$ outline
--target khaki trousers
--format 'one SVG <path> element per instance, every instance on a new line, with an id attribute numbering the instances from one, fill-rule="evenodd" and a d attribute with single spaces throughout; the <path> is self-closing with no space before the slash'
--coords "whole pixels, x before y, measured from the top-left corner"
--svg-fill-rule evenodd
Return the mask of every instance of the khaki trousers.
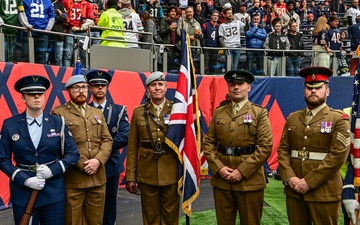
<path id="1" fill-rule="evenodd" d="M 165 186 L 157 186 L 140 183 L 141 197 L 142 212 L 143 220 L 143 225 L 177 225 L 179 222 L 179 203 L 180 197 L 177 191 L 178 184 L 174 184 Z"/>
<path id="2" fill-rule="evenodd" d="M 106 187 L 104 183 L 104 185 L 96 187 L 80 189 L 75 189 L 67 188 L 66 191 L 65 218 L 65 225 L 101 225 L 102 223 L 104 208 Z"/>
<path id="3" fill-rule="evenodd" d="M 213 187 L 213 191 L 215 206 L 217 221 L 217 225 L 235 225 L 236 221 L 237 212 L 239 212 L 241 225 L 260 225 L 261 218 L 263 209 L 264 190 L 243 192 L 237 191 L 226 190 Z"/>
<path id="4" fill-rule="evenodd" d="M 289 223 L 291 225 L 337 225 L 339 219 L 340 201 L 330 202 L 309 202 L 302 199 L 298 199 L 291 197 L 286 196 L 286 204 Z"/>

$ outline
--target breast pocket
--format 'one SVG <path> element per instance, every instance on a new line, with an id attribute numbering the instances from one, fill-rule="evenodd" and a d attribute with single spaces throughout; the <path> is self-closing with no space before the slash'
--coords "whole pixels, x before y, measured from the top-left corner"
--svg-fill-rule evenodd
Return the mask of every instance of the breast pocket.
<path id="1" fill-rule="evenodd" d="M 94 119 L 91 119 L 92 129 L 93 136 L 96 138 L 100 138 L 101 136 L 101 134 L 102 124 L 98 123 L 98 121 Z"/>
<path id="2" fill-rule="evenodd" d="M 137 120 L 137 127 L 139 135 L 139 137 L 141 141 L 149 140 L 149 137 L 146 125 L 146 121 L 144 120 Z"/>
<path id="3" fill-rule="evenodd" d="M 257 131 L 257 124 L 253 122 L 251 123 L 244 123 L 241 119 L 238 123 L 238 130 L 239 130 L 238 134 L 238 139 L 242 141 L 253 141 L 256 139 Z"/>
<path id="4" fill-rule="evenodd" d="M 79 127 L 80 122 L 78 121 L 66 121 L 66 124 L 69 128 L 75 140 L 76 140 L 81 137 L 82 134 L 81 133 Z"/>
<path id="5" fill-rule="evenodd" d="M 227 119 L 218 119 L 215 124 L 216 128 L 216 134 L 218 141 L 222 140 L 224 138 L 225 134 L 229 134 L 228 133 L 226 129 Z"/>
<path id="6" fill-rule="evenodd" d="M 313 137 L 311 142 L 313 147 L 323 149 L 328 149 L 331 141 L 333 131 L 331 128 L 331 131 L 328 131 L 329 133 L 326 132 L 321 130 L 321 127 L 315 127 L 313 130 Z"/>

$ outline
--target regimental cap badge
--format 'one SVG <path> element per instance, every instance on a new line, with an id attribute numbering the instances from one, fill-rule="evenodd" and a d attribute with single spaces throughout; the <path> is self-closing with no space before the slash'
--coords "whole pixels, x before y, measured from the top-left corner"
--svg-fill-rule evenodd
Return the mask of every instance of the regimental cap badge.
<path id="1" fill-rule="evenodd" d="M 14 88 L 17 92 L 21 93 L 34 94 L 41 94 L 45 92 L 49 87 L 50 85 L 50 81 L 46 78 L 42 76 L 36 75 L 28 75 L 30 76 L 25 76 L 21 78 L 15 83 Z"/>
<path id="2" fill-rule="evenodd" d="M 253 82 L 255 78 L 253 74 L 250 72 L 246 70 L 231 70 L 227 72 L 226 72 L 224 76 L 224 78 L 228 83 L 231 82 L 245 82 L 249 83 L 249 84 Z"/>
<path id="3" fill-rule="evenodd" d="M 32 79 L 34 83 L 38 82 L 39 78 L 39 76 L 32 76 Z"/>
<path id="4" fill-rule="evenodd" d="M 315 80 L 316 79 L 316 75 L 314 74 L 312 74 L 312 80 Z"/>
<path id="5" fill-rule="evenodd" d="M 111 75 L 107 72 L 100 70 L 92 70 L 86 74 L 86 77 L 89 83 L 92 84 L 101 84 L 106 85 L 110 83 L 112 79 Z"/>

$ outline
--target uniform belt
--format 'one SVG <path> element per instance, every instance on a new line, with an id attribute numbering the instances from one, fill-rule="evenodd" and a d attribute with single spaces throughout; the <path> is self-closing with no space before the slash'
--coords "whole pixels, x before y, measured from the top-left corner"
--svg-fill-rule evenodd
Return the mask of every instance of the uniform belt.
<path id="1" fill-rule="evenodd" d="M 166 151 L 165 152 L 165 153 L 171 150 L 172 150 L 168 145 L 162 142 L 155 142 L 155 145 L 154 143 L 156 150 L 156 152 L 158 152 L 162 150 Z M 149 142 L 141 142 L 141 147 L 149 149 L 153 149 L 152 144 Z"/>
<path id="2" fill-rule="evenodd" d="M 20 169 L 24 171 L 27 171 L 36 172 L 37 168 L 40 164 L 31 165 L 23 164 L 17 164 L 16 166 Z M 57 160 L 53 160 L 53 161 L 45 163 L 42 163 L 42 165 L 48 165 L 53 163 Z"/>
<path id="3" fill-rule="evenodd" d="M 246 147 L 230 147 L 219 145 L 218 150 L 220 152 L 225 155 L 239 156 L 243 155 L 252 154 L 255 150 L 255 145 L 253 145 Z"/>
<path id="4" fill-rule="evenodd" d="M 299 158 L 303 160 L 307 159 L 316 160 L 322 160 L 326 157 L 328 153 L 316 152 L 311 152 L 304 150 L 291 150 L 291 157 L 295 158 Z"/>

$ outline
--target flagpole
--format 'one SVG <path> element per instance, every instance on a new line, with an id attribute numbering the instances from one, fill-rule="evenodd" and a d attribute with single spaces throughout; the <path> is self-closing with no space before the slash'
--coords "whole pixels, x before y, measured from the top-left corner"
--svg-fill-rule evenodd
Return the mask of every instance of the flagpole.
<path id="1" fill-rule="evenodd" d="M 186 225 L 190 225 L 190 218 L 187 214 L 186 217 Z"/>

